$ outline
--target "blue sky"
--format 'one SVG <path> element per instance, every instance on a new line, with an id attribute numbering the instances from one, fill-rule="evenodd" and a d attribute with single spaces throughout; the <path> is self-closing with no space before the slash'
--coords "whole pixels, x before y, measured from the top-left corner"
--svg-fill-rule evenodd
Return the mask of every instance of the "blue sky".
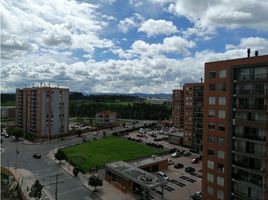
<path id="1" fill-rule="evenodd" d="M 86 93 L 116 92 L 121 93 L 133 93 L 137 92 L 150 93 L 168 93 L 185 83 L 198 82 L 203 75 L 205 62 L 233 58 L 245 57 L 247 48 L 251 47 L 252 51 L 259 50 L 259 55 L 268 54 L 268 2 L 264 0 L 255 1 L 251 0 L 232 1 L 204 0 L 91 0 L 84 1 L 66 0 L 38 0 L 23 0 L 19 1 L 5 0 L 1 4 L 1 92 L 14 92 L 18 88 L 42 82 L 46 84 L 50 83 L 69 87 L 73 91 L 80 91 Z"/>

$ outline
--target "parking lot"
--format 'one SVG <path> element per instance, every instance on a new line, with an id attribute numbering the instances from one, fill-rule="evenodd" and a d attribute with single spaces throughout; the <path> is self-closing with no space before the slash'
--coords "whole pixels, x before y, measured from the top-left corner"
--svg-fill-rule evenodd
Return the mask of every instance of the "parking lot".
<path id="1" fill-rule="evenodd" d="M 171 157 L 172 152 L 168 154 L 163 156 L 169 159 L 174 164 L 170 164 L 168 170 L 163 172 L 169 177 L 168 184 L 164 188 L 163 192 L 164 192 L 165 199 L 171 200 L 176 199 L 185 200 L 189 200 L 191 195 L 198 191 L 201 191 L 201 185 L 202 175 L 201 171 L 202 167 L 202 161 L 198 161 L 197 163 L 192 163 L 193 159 L 200 155 L 192 153 L 190 156 Z M 163 148 L 170 149 L 175 148 L 182 151 L 189 152 L 189 148 L 170 144 L 167 140 L 155 141 L 156 138 L 164 138 L 168 136 L 156 132 L 148 131 L 143 131 L 143 134 L 141 134 L 141 131 L 134 131 L 125 137 L 129 137 L 142 140 L 142 143 L 149 143 L 149 142 L 163 145 Z M 161 199 L 161 192 L 162 194 L 161 188 L 157 188 L 152 191 L 151 190 L 147 199 Z M 186 173 L 184 169 L 188 167 L 192 167 L 196 170 L 192 173 Z M 178 163 L 183 164 L 183 167 L 178 169 L 173 166 Z"/>

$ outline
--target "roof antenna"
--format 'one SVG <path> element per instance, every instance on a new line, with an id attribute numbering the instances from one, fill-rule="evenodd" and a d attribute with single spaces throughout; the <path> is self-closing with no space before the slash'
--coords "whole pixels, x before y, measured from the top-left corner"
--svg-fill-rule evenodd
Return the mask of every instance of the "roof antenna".
<path id="1" fill-rule="evenodd" d="M 249 47 L 247 50 L 247 54 L 249 58 L 250 56 L 250 51 L 251 51 Z"/>

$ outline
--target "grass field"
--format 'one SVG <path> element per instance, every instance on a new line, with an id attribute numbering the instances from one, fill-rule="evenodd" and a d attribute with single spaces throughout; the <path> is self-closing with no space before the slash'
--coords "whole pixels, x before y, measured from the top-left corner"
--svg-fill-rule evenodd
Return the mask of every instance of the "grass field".
<path id="1" fill-rule="evenodd" d="M 89 142 L 83 144 L 77 145 L 71 147 L 65 148 L 63 150 L 67 158 L 70 151 L 71 158 L 70 156 L 71 163 L 79 168 L 81 172 L 86 172 L 90 169 L 96 166 L 103 166 L 107 163 L 120 160 L 129 160 L 151 155 L 163 152 L 163 150 L 137 143 L 113 136 L 102 139 Z"/>

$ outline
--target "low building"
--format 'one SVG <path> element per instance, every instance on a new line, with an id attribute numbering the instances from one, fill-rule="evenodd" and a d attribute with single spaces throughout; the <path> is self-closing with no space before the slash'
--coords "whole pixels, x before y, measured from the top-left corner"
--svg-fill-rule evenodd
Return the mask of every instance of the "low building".
<path id="1" fill-rule="evenodd" d="M 164 171 L 168 170 L 168 159 L 163 157 L 153 155 L 152 157 L 144 159 L 139 160 L 132 163 L 135 166 L 148 172 Z"/>
<path id="2" fill-rule="evenodd" d="M 14 106 L 3 106 L 5 107 L 1 107 L 1 119 L 15 119 L 16 115 L 16 107 Z"/>
<path id="3" fill-rule="evenodd" d="M 155 188 L 161 187 L 162 193 L 162 198 L 164 195 L 164 191 L 163 187 L 169 182 L 167 180 L 159 176 L 150 173 L 137 167 L 132 164 L 127 163 L 123 161 L 119 161 L 112 163 L 106 164 L 106 170 L 105 179 L 116 187 L 123 191 L 124 192 L 129 192 L 134 194 L 143 196 L 145 200 L 148 195 L 150 190 L 154 189 Z"/>
<path id="4" fill-rule="evenodd" d="M 117 121 L 117 114 L 116 112 L 108 111 L 102 111 L 104 112 L 100 112 L 96 113 L 96 126 L 101 127 L 112 127 L 116 125 Z"/>
<path id="5" fill-rule="evenodd" d="M 177 133 L 170 133 L 168 136 L 168 142 L 171 144 L 179 145 L 183 145 L 183 133 L 181 132 Z"/>

